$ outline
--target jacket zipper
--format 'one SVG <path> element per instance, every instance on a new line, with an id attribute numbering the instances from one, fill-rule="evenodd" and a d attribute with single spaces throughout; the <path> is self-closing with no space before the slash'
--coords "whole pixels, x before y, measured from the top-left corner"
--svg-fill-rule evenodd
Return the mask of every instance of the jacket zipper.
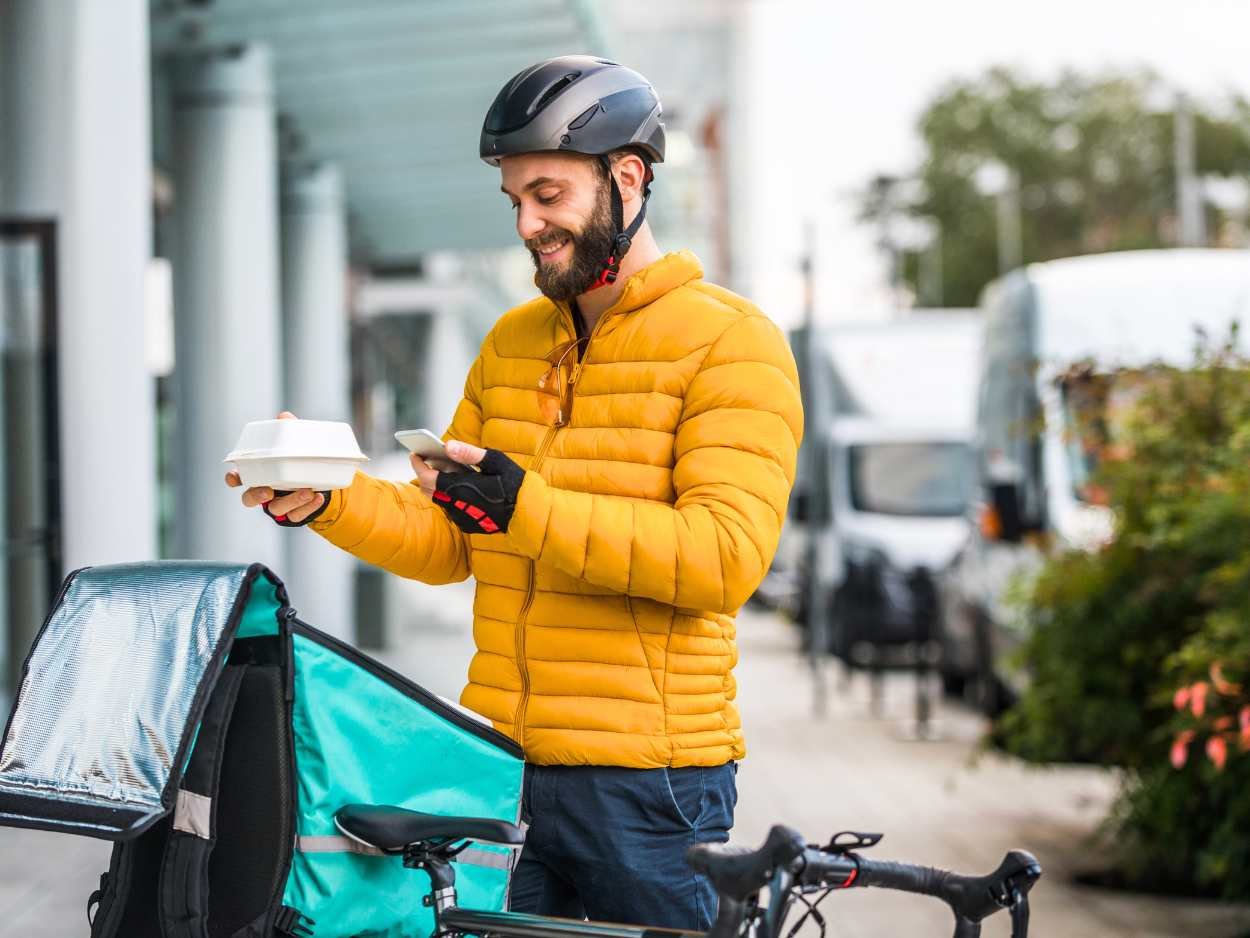
<path id="1" fill-rule="evenodd" d="M 514 726 L 516 730 L 516 742 L 523 747 L 524 733 L 524 722 L 529 698 L 530 686 L 528 670 L 525 661 L 525 629 L 529 611 L 535 598 L 536 588 L 536 562 L 532 559 L 529 563 L 529 573 L 526 597 L 519 614 L 514 635 L 514 643 L 517 650 L 517 662 L 522 684 L 521 695 L 514 718 Z M 561 413 L 557 423 L 548 429 L 536 452 L 530 467 L 530 471 L 538 471 L 549 448 L 559 430 L 568 424 L 571 418 L 575 389 L 582 372 L 582 365 L 601 326 L 608 316 L 604 315 L 599 319 L 587 340 L 586 345 L 573 364 L 568 382 L 570 388 L 568 414 Z"/>

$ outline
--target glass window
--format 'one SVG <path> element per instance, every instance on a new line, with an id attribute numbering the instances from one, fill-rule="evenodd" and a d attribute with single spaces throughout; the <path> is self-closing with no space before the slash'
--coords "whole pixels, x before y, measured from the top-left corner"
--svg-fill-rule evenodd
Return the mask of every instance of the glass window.
<path id="1" fill-rule="evenodd" d="M 1075 498 L 1100 505 L 1106 502 L 1106 494 L 1092 481 L 1100 460 L 1106 458 L 1125 437 L 1126 423 L 1143 393 L 1159 380 L 1157 371 L 1125 370 L 1113 373 L 1095 373 L 1087 366 L 1076 366 L 1060 382 L 1063 405 L 1063 442 Z"/>
<path id="2" fill-rule="evenodd" d="M 53 227 L 50 223 L 0 222 L 0 454 L 0 607 L 0 699 L 15 689 L 17 673 L 46 612 L 61 575 L 57 535 L 59 512 L 56 406 Z"/>
<path id="3" fill-rule="evenodd" d="M 971 457 L 968 445 L 952 442 L 912 442 L 856 445 L 850 448 L 851 503 L 858 511 L 895 515 L 948 517 L 963 515 L 967 505 L 971 476 Z"/>

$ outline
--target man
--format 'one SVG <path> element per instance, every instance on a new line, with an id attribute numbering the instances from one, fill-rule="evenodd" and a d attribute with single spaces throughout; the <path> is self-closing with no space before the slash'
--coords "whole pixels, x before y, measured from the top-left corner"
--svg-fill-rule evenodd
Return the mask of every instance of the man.
<path id="1" fill-rule="evenodd" d="M 660 102 L 643 76 L 612 62 L 567 55 L 535 65 L 508 81 L 489 110 L 481 136 L 480 156 L 501 170 L 501 189 L 515 209 L 517 232 L 533 255 L 540 297 L 506 313 L 485 338 L 446 438 L 448 455 L 478 471 L 439 473 L 414 456 L 415 484 L 397 485 L 358 474 L 350 488 L 332 493 L 249 491 L 242 497 L 289 525 L 302 524 L 366 561 L 432 584 L 476 578 L 475 653 L 461 700 L 523 746 L 527 763 L 523 802 L 531 827 L 512 884 L 511 907 L 522 911 L 703 930 L 715 916 L 715 894 L 684 863 L 690 843 L 727 840 L 736 800 L 735 764 L 745 753 L 731 669 L 736 660 L 734 614 L 762 580 L 775 550 L 793 478 L 802 420 L 794 360 L 780 331 L 744 299 L 703 281 L 698 261 L 686 251 L 662 256 L 644 219 L 653 166 L 665 156 Z"/>

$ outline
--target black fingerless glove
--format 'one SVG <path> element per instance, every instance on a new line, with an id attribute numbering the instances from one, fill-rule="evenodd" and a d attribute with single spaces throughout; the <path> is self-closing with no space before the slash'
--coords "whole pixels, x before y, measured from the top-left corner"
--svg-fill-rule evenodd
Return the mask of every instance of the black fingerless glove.
<path id="1" fill-rule="evenodd" d="M 467 533 L 481 533 L 490 534 L 506 532 L 515 508 L 518 494 L 526 472 L 515 462 L 501 451 L 489 448 L 477 468 L 481 471 L 453 472 L 440 472 L 437 477 L 434 498 L 458 527 Z"/>
<path id="2" fill-rule="evenodd" d="M 273 515 L 270 511 L 268 502 L 263 505 L 264 512 L 277 524 L 284 527 L 299 527 L 304 526 L 314 521 L 329 507 L 331 491 L 321 491 L 317 493 L 323 496 L 323 504 L 303 520 L 299 522 L 289 521 L 285 515 Z M 274 491 L 274 499 L 291 494 L 290 491 Z"/>

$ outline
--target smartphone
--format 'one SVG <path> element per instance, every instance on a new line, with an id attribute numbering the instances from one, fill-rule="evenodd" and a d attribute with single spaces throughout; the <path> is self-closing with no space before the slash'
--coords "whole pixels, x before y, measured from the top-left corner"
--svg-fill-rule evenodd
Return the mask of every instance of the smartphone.
<path id="1" fill-rule="evenodd" d="M 447 456 L 444 443 L 440 437 L 428 429 L 399 430 L 393 435 L 399 443 L 411 452 L 419 456 L 433 468 L 446 472 L 457 472 L 468 471 L 468 467 L 456 462 Z"/>

